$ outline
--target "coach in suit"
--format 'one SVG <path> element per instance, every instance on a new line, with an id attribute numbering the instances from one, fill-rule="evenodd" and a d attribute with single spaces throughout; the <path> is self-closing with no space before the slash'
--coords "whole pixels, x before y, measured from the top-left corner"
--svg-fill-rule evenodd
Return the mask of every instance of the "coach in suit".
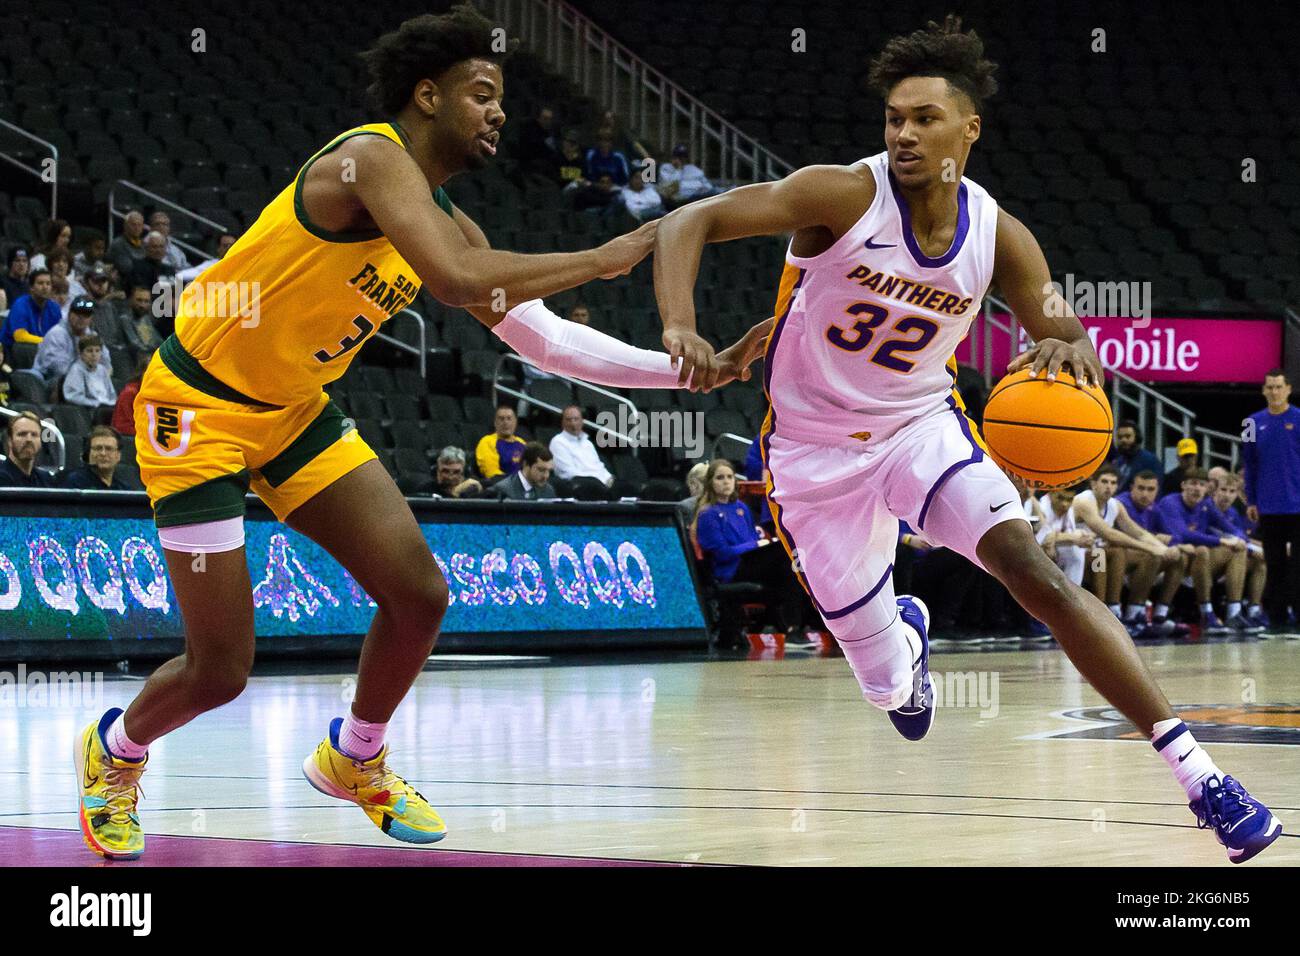
<path id="1" fill-rule="evenodd" d="M 553 455 L 547 447 L 539 442 L 530 442 L 525 446 L 520 470 L 491 486 L 486 495 L 506 500 L 531 500 L 554 499 L 557 494 L 549 482 L 554 465 Z"/>

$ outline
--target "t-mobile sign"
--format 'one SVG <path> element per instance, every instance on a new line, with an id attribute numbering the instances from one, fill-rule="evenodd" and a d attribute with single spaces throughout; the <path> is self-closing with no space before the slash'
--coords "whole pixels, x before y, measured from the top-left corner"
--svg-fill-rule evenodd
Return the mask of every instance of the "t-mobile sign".
<path id="1" fill-rule="evenodd" d="M 1169 381 L 1183 383 L 1259 383 L 1267 372 L 1281 363 L 1283 332 L 1281 320 L 1202 317 L 1155 317 L 1147 321 L 1125 317 L 1080 317 L 1083 324 L 1104 366 L 1143 381 Z M 1012 357 L 1009 334 L 986 324 L 980 315 L 957 352 L 958 361 L 980 367 L 986 350 L 986 335 L 990 335 L 995 371 L 1002 372 Z M 1029 347 L 1030 341 L 1022 326 L 1016 354 Z M 997 320 L 1006 324 L 1010 317 L 1004 313 L 994 313 Z"/>

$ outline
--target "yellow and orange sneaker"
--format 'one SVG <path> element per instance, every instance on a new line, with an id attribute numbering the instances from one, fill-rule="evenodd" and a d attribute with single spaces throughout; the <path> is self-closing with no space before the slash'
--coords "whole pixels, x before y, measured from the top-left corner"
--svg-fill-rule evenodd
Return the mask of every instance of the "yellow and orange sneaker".
<path id="1" fill-rule="evenodd" d="M 368 818 L 386 834 L 395 839 L 410 843 L 425 844 L 440 841 L 446 834 L 446 824 L 422 795 L 403 779 L 394 774 L 386 765 L 387 746 L 370 760 L 362 761 L 351 758 L 338 750 L 338 736 L 343 718 L 334 718 L 329 735 L 304 762 L 303 771 L 309 783 L 317 790 L 327 795 L 355 803 L 362 807 Z"/>
<path id="2" fill-rule="evenodd" d="M 78 737 L 74 751 L 74 761 L 78 778 L 80 827 L 87 847 L 106 859 L 125 860 L 138 858 L 144 850 L 145 842 L 137 811 L 140 778 L 148 758 L 137 761 L 120 760 L 109 752 L 104 741 L 103 733 L 123 711 L 113 707 L 98 721 L 88 725 Z"/>

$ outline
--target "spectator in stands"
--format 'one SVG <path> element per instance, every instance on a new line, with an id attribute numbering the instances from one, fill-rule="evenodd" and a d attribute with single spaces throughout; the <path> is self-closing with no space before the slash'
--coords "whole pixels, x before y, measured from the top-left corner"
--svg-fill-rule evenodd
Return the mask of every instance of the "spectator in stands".
<path id="1" fill-rule="evenodd" d="M 577 404 L 571 404 L 562 411 L 562 430 L 550 439 L 549 448 L 554 458 L 556 478 L 568 484 L 567 494 L 580 500 L 614 500 L 635 495 L 636 490 L 627 482 L 615 478 L 602 461 L 592 441 L 583 428 L 583 412 Z"/>
<path id="2" fill-rule="evenodd" d="M 1236 536 L 1246 541 L 1247 561 L 1243 608 L 1243 615 L 1247 622 L 1261 629 L 1267 625 L 1262 605 L 1267 582 L 1267 564 L 1262 543 L 1256 539 L 1249 519 L 1235 507 L 1243 488 L 1236 475 L 1228 472 L 1208 498 L 1218 512 L 1224 524 L 1232 528 Z"/>
<path id="3" fill-rule="evenodd" d="M 63 219 L 53 219 L 48 221 L 43 231 L 42 240 L 38 245 L 36 254 L 31 257 L 31 270 L 48 269 L 48 257 L 50 253 L 56 250 L 70 251 L 70 247 L 72 232 L 70 225 Z"/>
<path id="4" fill-rule="evenodd" d="M 94 302 L 89 297 L 83 296 L 71 302 L 68 316 L 46 334 L 39 346 L 32 369 L 47 385 L 51 385 L 66 375 L 78 358 L 78 343 L 86 336 L 98 336 L 93 326 Z M 111 357 L 106 349 L 100 360 L 110 378 L 112 374 Z"/>
<path id="5" fill-rule="evenodd" d="M 576 133 L 569 131 L 564 134 L 560 148 L 560 156 L 556 172 L 558 183 L 566 193 L 572 193 L 591 184 L 583 175 L 584 164 L 583 155 Z"/>
<path id="6" fill-rule="evenodd" d="M 1197 444 L 1193 438 L 1184 438 L 1177 443 L 1176 450 L 1179 464 L 1166 473 L 1161 486 L 1161 496 L 1180 493 L 1183 479 L 1188 473 L 1199 470 L 1197 462 L 1199 451 Z"/>
<path id="7" fill-rule="evenodd" d="M 689 149 L 683 144 L 679 144 L 673 149 L 670 162 L 662 164 L 659 168 L 658 189 L 668 206 L 672 208 L 700 198 L 715 195 L 723 191 L 711 183 L 700 168 L 688 161 Z"/>
<path id="8" fill-rule="evenodd" d="M 124 284 L 128 283 L 136 262 L 144 257 L 145 253 L 143 238 L 145 230 L 145 219 L 140 211 L 132 211 L 127 213 L 123 221 L 123 232 L 109 244 L 108 255 L 118 272 L 119 280 Z"/>
<path id="9" fill-rule="evenodd" d="M 76 275 L 84 282 L 89 273 L 98 266 L 104 266 L 106 271 L 111 262 L 107 259 L 106 242 L 103 236 L 97 235 L 91 235 L 85 242 L 82 249 L 73 257 L 73 269 Z"/>
<path id="10" fill-rule="evenodd" d="M 602 131 L 595 146 L 585 152 L 583 177 L 592 183 L 599 183 L 607 176 L 612 186 L 621 188 L 627 184 L 630 173 L 628 160 L 622 152 L 614 149 L 611 135 L 606 131 Z"/>
<path id="11" fill-rule="evenodd" d="M 454 446 L 446 446 L 437 455 L 434 474 L 435 482 L 434 493 L 442 497 L 453 498 L 476 498 L 482 493 L 482 484 L 475 479 L 465 475 L 466 455 L 462 449 Z"/>
<path id="12" fill-rule="evenodd" d="M 554 499 L 557 493 L 549 483 L 554 464 L 553 457 L 548 448 L 539 442 L 528 442 L 523 448 L 522 465 L 518 470 L 490 487 L 488 496 L 508 500 L 531 500 Z"/>
<path id="13" fill-rule="evenodd" d="M 149 218 L 148 223 L 150 231 L 163 235 L 165 251 L 162 260 L 172 267 L 173 274 L 189 267 L 189 262 L 187 256 L 170 238 L 170 219 L 167 213 L 160 211 L 155 211 Z M 148 250 L 146 236 L 146 255 Z"/>
<path id="14" fill-rule="evenodd" d="M 629 183 L 621 189 L 621 200 L 624 207 L 631 216 L 641 222 L 661 217 L 667 212 L 661 196 L 656 189 L 647 188 L 643 173 L 644 168 L 642 162 L 634 162 Z"/>
<path id="15" fill-rule="evenodd" d="M 678 502 L 677 506 L 684 524 L 689 527 L 692 523 L 697 509 L 697 503 L 704 486 L 704 480 L 708 470 L 709 463 L 701 461 L 692 466 L 687 473 L 685 480 L 688 492 L 688 497 Z"/>
<path id="16" fill-rule="evenodd" d="M 10 248 L 7 258 L 7 270 L 0 282 L 3 294 L 0 298 L 0 309 L 9 308 L 20 298 L 30 291 L 28 275 L 30 265 L 27 251 L 21 247 Z"/>
<path id="17" fill-rule="evenodd" d="M 103 263 L 96 263 L 84 276 L 85 295 L 89 296 L 95 303 L 97 309 L 102 309 L 112 316 L 113 321 L 117 321 L 116 310 L 112 308 L 113 303 L 124 300 L 125 294 L 122 290 L 114 288 L 111 277 L 111 267 Z"/>
<path id="18" fill-rule="evenodd" d="M 167 239 L 162 233 L 154 231 L 147 234 L 143 242 L 144 256 L 135 261 L 128 278 L 129 285 L 142 286 L 150 290 L 151 294 L 156 293 L 160 279 L 170 279 L 175 275 L 176 269 L 166 258 L 167 250 Z"/>
<path id="19" fill-rule="evenodd" d="M 131 378 L 124 384 L 115 404 L 111 426 L 118 434 L 129 437 L 134 437 L 136 430 L 134 420 L 134 403 L 150 359 L 150 355 L 142 355 L 137 358 Z"/>
<path id="20" fill-rule="evenodd" d="M 6 451 L 7 459 L 0 463 L 0 487 L 29 487 L 46 488 L 55 486 L 54 475 L 35 465 L 41 450 L 43 425 L 39 417 L 31 411 L 23 411 L 16 417 L 8 420 Z"/>
<path id="21" fill-rule="evenodd" d="M 536 174 L 550 179 L 554 178 L 561 161 L 560 145 L 555 134 L 555 118 L 553 109 L 548 105 L 540 105 L 535 116 L 524 122 L 519 135 L 518 155 L 520 172 L 527 174 Z"/>
<path id="22" fill-rule="evenodd" d="M 495 431 L 481 438 L 476 448 L 476 461 L 480 474 L 490 483 L 516 472 L 520 469 L 525 441 L 514 434 L 518 423 L 516 413 L 509 405 L 502 404 L 497 407 L 494 418 Z"/>
<path id="23" fill-rule="evenodd" d="M 621 152 L 630 159 L 646 160 L 651 157 L 650 152 L 637 140 L 628 134 L 622 123 L 621 119 L 615 111 L 609 110 L 602 114 L 598 136 L 605 135 L 611 139 L 615 149 Z"/>
<path id="24" fill-rule="evenodd" d="M 56 249 L 47 254 L 46 265 L 51 274 L 52 286 L 56 286 L 61 278 L 66 283 L 68 298 L 63 308 L 63 314 L 66 318 L 68 308 L 73 300 L 85 294 L 86 290 L 84 286 L 72 272 L 72 259 L 66 249 Z"/>
<path id="25" fill-rule="evenodd" d="M 1159 457 L 1143 446 L 1143 438 L 1136 423 L 1131 420 L 1125 420 L 1120 422 L 1116 428 L 1114 446 L 1106 463 L 1115 467 L 1119 473 L 1118 487 L 1122 493 L 1131 487 L 1135 475 L 1139 472 L 1148 470 L 1160 474 L 1162 467 Z"/>
<path id="26" fill-rule="evenodd" d="M 1264 604 L 1271 627 L 1277 631 L 1288 626 L 1288 608 L 1300 618 L 1300 410 L 1290 403 L 1292 387 L 1284 370 L 1276 367 L 1266 375 L 1263 387 L 1267 408 L 1250 416 L 1254 431 L 1242 443 L 1245 480 L 1244 488 L 1248 520 L 1259 523 L 1257 533 L 1264 549 L 1269 586 Z"/>
<path id="27" fill-rule="evenodd" d="M 125 309 L 119 315 L 120 327 L 128 345 L 136 357 L 151 355 L 161 344 L 163 338 L 152 318 L 152 293 L 148 287 L 136 286 L 130 290 Z"/>
<path id="28" fill-rule="evenodd" d="M 65 317 L 70 300 L 69 291 L 69 282 L 66 276 L 51 276 L 51 299 L 58 305 L 60 312 L 60 318 Z"/>
<path id="29" fill-rule="evenodd" d="M 95 334 L 85 336 L 78 341 L 78 359 L 70 368 L 63 382 L 63 396 L 67 403 L 94 409 L 96 423 L 107 423 L 112 417 L 117 396 L 109 371 L 101 361 L 103 351 L 102 340 Z"/>
<path id="30" fill-rule="evenodd" d="M 62 312 L 59 305 L 52 297 L 53 293 L 50 273 L 43 269 L 34 269 L 30 275 L 30 291 L 11 303 L 8 316 L 0 333 L 0 343 L 10 352 L 15 342 L 24 342 L 38 345 L 42 337 L 62 320 Z"/>
<path id="31" fill-rule="evenodd" d="M 1119 495 L 1115 498 L 1133 521 L 1170 548 L 1162 559 L 1160 574 L 1164 574 L 1153 610 L 1152 623 L 1153 633 L 1147 636 L 1169 636 L 1186 630 L 1173 621 L 1170 615 L 1170 605 L 1196 557 L 1195 547 L 1189 543 L 1174 544 L 1172 535 L 1165 531 L 1159 511 L 1155 508 L 1160 480 L 1156 471 L 1144 470 L 1135 475 L 1130 490 Z M 1148 594 L 1131 591 L 1131 604 L 1144 603 Z"/>
<path id="32" fill-rule="evenodd" d="M 749 507 L 737 498 L 734 468 L 727 459 L 714 459 L 707 468 L 692 528 L 693 534 L 715 580 L 721 583 L 740 581 L 755 582 L 765 587 L 763 599 L 768 602 L 768 623 L 796 636 L 817 620 L 804 591 L 795 577 L 790 559 L 781 544 L 768 537 L 761 537 Z"/>
<path id="33" fill-rule="evenodd" d="M 1091 477 L 1089 490 L 1077 494 L 1072 505 L 1076 524 L 1085 526 L 1099 539 L 1098 543 L 1104 551 L 1104 561 L 1097 561 L 1097 551 L 1093 552 L 1093 561 L 1089 563 L 1093 593 L 1106 604 L 1134 635 L 1146 629 L 1145 601 L 1170 549 L 1150 532 L 1137 523 L 1115 499 L 1119 471 L 1113 466 L 1104 464 Z M 1128 608 L 1121 607 L 1125 573 L 1132 573 Z"/>
<path id="34" fill-rule="evenodd" d="M 113 429 L 100 425 L 93 428 L 88 439 L 84 466 L 70 470 L 63 475 L 62 486 L 68 488 L 106 490 L 133 490 L 115 473 L 121 459 L 120 439 Z"/>
<path id="35" fill-rule="evenodd" d="M 13 369 L 7 360 L 4 351 L 3 346 L 0 346 L 0 406 L 8 407 L 12 384 L 12 377 Z"/>
<path id="36" fill-rule="evenodd" d="M 231 247 L 235 244 L 237 237 L 230 233 L 222 233 L 217 236 L 214 244 L 215 254 L 199 264 L 183 269 L 176 274 L 176 278 L 185 284 L 192 281 L 200 274 L 225 256 Z"/>
<path id="37" fill-rule="evenodd" d="M 1196 549 L 1196 558 L 1190 566 L 1201 615 L 1201 626 L 1208 633 L 1258 630 L 1240 614 L 1247 562 L 1247 545 L 1205 498 L 1209 478 L 1202 469 L 1193 469 L 1184 475 L 1180 492 L 1162 497 L 1156 504 L 1162 525 L 1174 544 L 1193 544 Z M 1212 586 L 1220 576 L 1224 577 L 1227 606 L 1226 620 L 1221 621 L 1215 613 L 1211 601 Z"/>

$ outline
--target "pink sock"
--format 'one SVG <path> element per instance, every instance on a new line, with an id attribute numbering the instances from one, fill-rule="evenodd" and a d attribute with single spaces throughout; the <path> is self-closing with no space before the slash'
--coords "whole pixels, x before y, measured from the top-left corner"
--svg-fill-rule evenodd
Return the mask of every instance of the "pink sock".
<path id="1" fill-rule="evenodd" d="M 339 731 L 339 751 L 345 755 L 357 760 L 366 761 L 377 755 L 383 747 L 387 723 L 374 723 L 360 720 L 349 710 Z"/>
<path id="2" fill-rule="evenodd" d="M 135 743 L 127 736 L 124 725 L 125 713 L 121 713 L 106 732 L 106 743 L 110 754 L 120 759 L 135 761 L 143 759 L 147 753 L 147 745 L 140 745 Z"/>

